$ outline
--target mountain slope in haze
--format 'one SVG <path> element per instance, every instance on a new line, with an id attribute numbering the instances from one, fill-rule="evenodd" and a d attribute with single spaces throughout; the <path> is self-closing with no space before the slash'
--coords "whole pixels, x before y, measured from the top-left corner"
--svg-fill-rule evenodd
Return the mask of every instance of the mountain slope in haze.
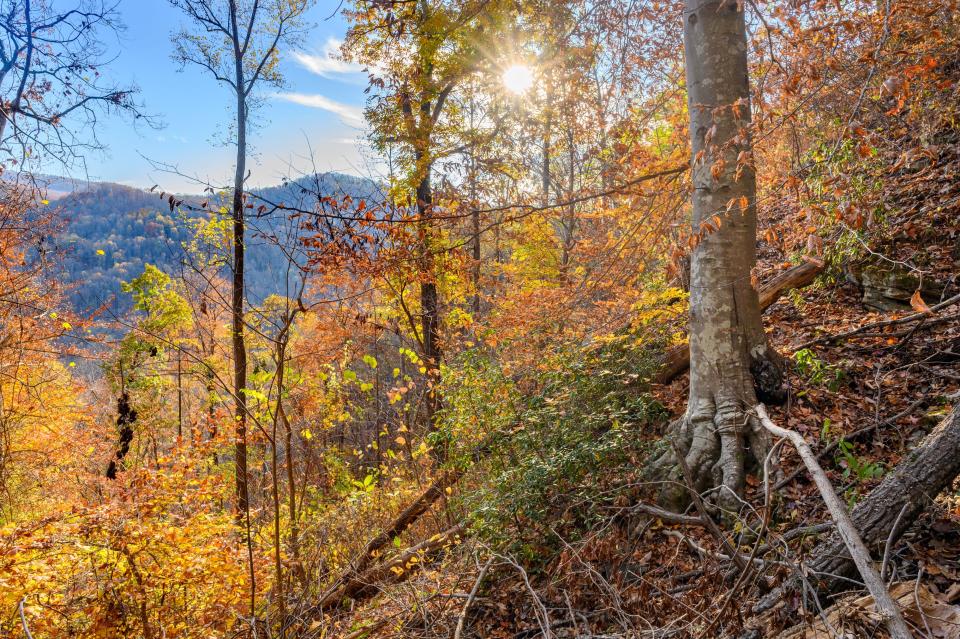
<path id="1" fill-rule="evenodd" d="M 191 268 L 185 261 L 184 244 L 192 239 L 192 221 L 207 217 L 224 205 L 222 198 L 196 195 L 176 196 L 184 205 L 172 211 L 166 197 L 158 193 L 107 182 L 93 182 L 62 196 L 52 204 L 62 223 L 62 230 L 49 241 L 52 247 L 63 252 L 61 280 L 70 287 L 71 302 L 78 311 L 87 312 L 104 306 L 113 313 L 121 314 L 130 308 L 130 301 L 121 291 L 120 284 L 140 275 L 148 262 L 175 276 Z M 253 304 L 274 293 L 284 293 L 288 269 L 285 254 L 268 238 L 283 219 L 278 213 L 266 218 L 256 218 L 252 213 L 247 236 L 247 293 Z M 254 191 L 268 201 L 311 210 L 319 193 L 324 197 L 366 199 L 377 197 L 381 189 L 371 180 L 331 172 Z"/>

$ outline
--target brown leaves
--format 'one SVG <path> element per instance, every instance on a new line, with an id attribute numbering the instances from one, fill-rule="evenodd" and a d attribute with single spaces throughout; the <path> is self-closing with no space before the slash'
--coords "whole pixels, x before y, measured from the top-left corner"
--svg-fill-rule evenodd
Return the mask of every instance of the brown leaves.
<path id="1" fill-rule="evenodd" d="M 940 639 L 956 637 L 960 632 L 960 607 L 944 602 L 922 583 L 906 582 L 893 586 L 890 593 L 902 609 L 906 618 L 914 627 L 928 630 L 930 636 Z M 882 619 L 876 610 L 872 596 L 865 596 L 857 598 L 848 597 L 840 601 L 826 611 L 826 618 L 834 629 L 855 631 L 853 635 L 843 636 L 866 636 L 867 628 L 877 628 L 882 625 Z M 824 622 L 819 619 L 809 627 L 800 627 L 789 630 L 780 635 L 780 639 L 811 639 L 828 635 Z"/>

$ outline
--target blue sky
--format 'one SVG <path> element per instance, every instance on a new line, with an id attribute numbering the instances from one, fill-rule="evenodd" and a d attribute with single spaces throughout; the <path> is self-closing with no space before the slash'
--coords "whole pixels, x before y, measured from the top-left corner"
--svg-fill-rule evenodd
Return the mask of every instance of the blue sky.
<path id="1" fill-rule="evenodd" d="M 132 123 L 129 118 L 103 117 L 98 134 L 107 150 L 87 156 L 89 178 L 145 187 L 157 184 L 168 191 L 197 192 L 203 188 L 188 179 L 158 171 L 147 159 L 175 165 L 184 173 L 201 177 L 215 184 L 226 184 L 232 172 L 234 149 L 223 145 L 232 113 L 230 91 L 197 68 L 187 67 L 181 72 L 170 56 L 172 49 L 170 37 L 186 19 L 165 0 L 119 0 L 119 10 L 126 27 L 118 42 L 108 43 L 116 57 L 103 72 L 121 84 L 135 83 L 140 89 L 139 99 L 146 110 L 164 125 L 158 129 Z M 251 138 L 254 154 L 248 164 L 253 185 L 277 184 L 283 176 L 312 171 L 309 148 L 318 171 L 339 171 L 366 176 L 375 170 L 369 154 L 362 147 L 365 74 L 329 56 L 348 28 L 340 15 L 330 16 L 337 4 L 321 0 L 308 17 L 313 26 L 300 51 L 283 51 L 281 67 L 288 84 L 280 93 L 266 86 L 266 98 L 256 117 L 259 124 Z"/>

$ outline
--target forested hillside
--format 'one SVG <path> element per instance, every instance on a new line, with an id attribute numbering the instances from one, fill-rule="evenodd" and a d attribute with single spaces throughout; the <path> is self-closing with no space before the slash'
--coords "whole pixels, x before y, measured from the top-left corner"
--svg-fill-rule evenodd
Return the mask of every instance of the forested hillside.
<path id="1" fill-rule="evenodd" d="M 306 0 L 168 0 L 179 22 L 140 13 L 142 4 L 0 0 L 0 639 L 160 639 L 710 639 L 956 639 L 960 632 L 960 11 L 957 0 L 601 0 L 354 0 L 332 7 Z M 124 18 L 169 31 L 171 60 L 185 78 L 169 109 L 217 91 L 232 161 L 204 170 L 222 181 L 187 195 L 96 182 L 69 189 L 41 174 L 86 162 L 125 136 L 103 122 L 156 125 L 138 87 L 110 81 L 118 57 L 142 54 L 121 35 Z M 320 112 L 341 118 L 342 132 L 364 127 L 371 177 L 316 173 L 317 156 L 276 187 L 257 189 L 266 147 L 311 134 L 311 154 L 330 150 L 336 134 Z M 360 111 L 313 89 L 364 102 Z"/>
<path id="2" fill-rule="evenodd" d="M 132 307 L 129 297 L 121 295 L 121 284 L 142 274 L 146 264 L 152 264 L 171 274 L 180 274 L 193 268 L 184 255 L 184 245 L 192 241 L 198 221 L 218 215 L 224 200 L 216 195 L 175 195 L 181 206 L 170 208 L 167 193 L 137 189 L 116 184 L 84 183 L 49 204 L 60 224 L 56 232 L 44 241 L 45 247 L 62 253 L 64 281 L 71 289 L 69 298 L 76 311 L 93 311 L 104 305 L 113 313 L 123 314 Z M 324 197 L 342 198 L 349 195 L 358 201 L 377 197 L 380 188 L 372 181 L 339 174 L 326 174 L 300 178 L 287 184 L 256 190 L 256 195 L 275 203 L 312 209 Z M 251 237 L 249 294 L 257 303 L 272 294 L 283 293 L 287 259 L 271 239 L 272 221 L 269 217 L 258 224 L 261 237 Z M 41 186 L 45 195 L 59 185 L 46 178 Z"/>

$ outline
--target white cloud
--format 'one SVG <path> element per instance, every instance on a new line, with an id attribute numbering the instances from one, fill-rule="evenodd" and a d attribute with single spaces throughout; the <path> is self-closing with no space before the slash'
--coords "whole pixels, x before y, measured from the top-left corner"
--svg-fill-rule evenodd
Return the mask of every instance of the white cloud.
<path id="1" fill-rule="evenodd" d="M 352 124 L 362 124 L 364 120 L 361 108 L 337 102 L 319 94 L 306 94 L 294 92 L 281 92 L 273 95 L 278 99 L 313 108 L 324 110 L 338 115 L 345 120 Z"/>
<path id="2" fill-rule="evenodd" d="M 363 66 L 340 59 L 340 48 L 342 41 L 331 37 L 326 41 L 321 54 L 310 54 L 302 52 L 294 52 L 293 55 L 297 62 L 309 71 L 318 75 L 329 78 L 334 75 L 341 75 L 359 73 L 363 70 Z"/>

